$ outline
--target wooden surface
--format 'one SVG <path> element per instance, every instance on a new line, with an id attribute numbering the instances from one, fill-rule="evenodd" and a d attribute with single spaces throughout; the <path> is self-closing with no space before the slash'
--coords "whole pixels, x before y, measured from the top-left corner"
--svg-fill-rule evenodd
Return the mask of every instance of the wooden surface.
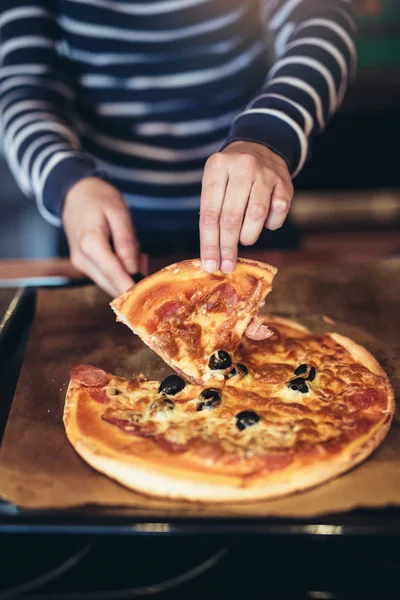
<path id="1" fill-rule="evenodd" d="M 311 233 L 304 236 L 301 250 L 284 252 L 268 251 L 254 251 L 250 249 L 241 252 L 241 256 L 249 257 L 271 263 L 277 266 L 297 264 L 333 264 L 363 262 L 369 262 L 376 259 L 400 255 L 400 229 L 375 233 L 367 232 L 355 232 L 339 233 L 335 232 Z M 8 279 L 44 276 L 63 276 L 75 279 L 83 276 L 65 258 L 55 258 L 45 260 L 6 260 L 0 261 L 0 279 Z M 183 257 L 167 255 L 150 259 L 150 273 Z"/>

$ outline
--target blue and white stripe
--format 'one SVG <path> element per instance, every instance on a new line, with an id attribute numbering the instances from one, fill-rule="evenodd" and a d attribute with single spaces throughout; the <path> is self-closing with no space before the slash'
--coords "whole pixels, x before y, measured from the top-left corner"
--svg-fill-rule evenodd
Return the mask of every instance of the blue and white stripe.
<path id="1" fill-rule="evenodd" d="M 145 0 L 2 0 L 0 7 L 0 113 L 3 149 L 22 191 L 36 199 L 41 214 L 52 223 L 59 224 L 63 198 L 69 187 L 81 178 L 104 170 L 134 209 L 154 211 L 198 209 L 203 166 L 208 156 L 240 138 L 262 143 L 285 158 L 294 178 L 304 165 L 312 138 L 322 131 L 342 101 L 356 63 L 351 2 L 344 0 Z M 268 73 L 266 48 L 273 36 L 276 59 Z"/>

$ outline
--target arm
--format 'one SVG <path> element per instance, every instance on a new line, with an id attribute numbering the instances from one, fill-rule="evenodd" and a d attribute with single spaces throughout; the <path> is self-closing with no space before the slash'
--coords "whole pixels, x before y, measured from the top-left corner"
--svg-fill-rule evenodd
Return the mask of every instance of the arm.
<path id="1" fill-rule="evenodd" d="M 274 230 L 282 225 L 288 212 L 293 194 L 291 179 L 297 175 L 305 163 L 313 137 L 322 131 L 342 101 L 348 81 L 355 69 L 354 24 L 352 19 L 350 2 L 346 0 L 272 0 L 265 5 L 273 7 L 266 13 L 269 28 L 275 36 L 276 61 L 269 73 L 263 90 L 234 121 L 223 151 L 210 157 L 204 172 L 200 222 L 203 263 L 213 261 L 212 270 L 226 260 L 227 271 L 235 265 L 238 239 L 244 244 L 252 244 L 257 240 L 264 225 Z"/>
<path id="2" fill-rule="evenodd" d="M 47 220 L 56 225 L 60 225 L 60 214 L 63 197 L 68 188 L 81 178 L 94 174 L 96 170 L 94 161 L 81 151 L 78 137 L 71 126 L 73 93 L 65 78 L 56 52 L 57 28 L 54 11 L 56 2 L 52 0 L 38 0 L 33 3 L 13 0 L 2 0 L 0 14 L 1 58 L 0 83 L 0 108 L 4 150 L 13 173 L 22 190 L 28 195 L 36 198 L 39 210 Z"/>
<path id="3" fill-rule="evenodd" d="M 93 159 L 82 151 L 79 139 L 73 127 L 73 93 L 68 81 L 68 72 L 57 53 L 58 31 L 55 14 L 57 2 L 53 0 L 1 0 L 0 15 L 0 118 L 3 137 L 3 148 L 12 171 L 24 194 L 35 198 L 40 212 L 51 224 L 60 225 L 62 213 L 70 248 L 72 262 L 114 296 L 133 283 L 127 272 L 137 271 L 137 245 L 134 239 L 128 211 L 119 192 L 104 181 L 95 177 L 98 173 Z M 109 237 L 114 237 L 116 256 L 111 252 Z"/>

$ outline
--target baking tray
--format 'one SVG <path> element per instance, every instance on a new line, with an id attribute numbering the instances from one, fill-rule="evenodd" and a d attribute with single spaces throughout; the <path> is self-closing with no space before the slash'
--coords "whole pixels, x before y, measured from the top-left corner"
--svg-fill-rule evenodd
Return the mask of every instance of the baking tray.
<path id="1" fill-rule="evenodd" d="M 151 535 L 195 534 L 210 535 L 267 534 L 275 536 L 311 536 L 320 537 L 343 536 L 400 536 L 400 508 L 391 508 L 380 510 L 356 510 L 351 512 L 306 519 L 260 518 L 187 518 L 160 520 L 155 517 L 137 518 L 129 508 L 87 506 L 64 510 L 23 510 L 9 503 L 0 501 L 0 532 L 17 533 L 42 533 Z M 35 290 L 31 288 L 15 290 L 2 290 L 0 294 L 0 309 L 4 315 L 0 323 L 0 443 L 7 421 L 34 316 L 35 302 Z"/>

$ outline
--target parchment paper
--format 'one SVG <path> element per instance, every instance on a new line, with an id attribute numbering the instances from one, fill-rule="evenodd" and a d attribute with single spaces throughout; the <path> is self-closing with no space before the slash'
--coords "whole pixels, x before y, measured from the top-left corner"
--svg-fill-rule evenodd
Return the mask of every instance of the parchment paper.
<path id="1" fill-rule="evenodd" d="M 95 471 L 79 458 L 67 440 L 62 423 L 63 404 L 70 368 L 78 363 L 89 363 L 123 376 L 131 376 L 142 371 L 150 378 L 161 379 L 171 371 L 160 359 L 123 325 L 116 323 L 106 296 L 93 287 L 39 291 L 36 316 L 0 453 L 0 496 L 20 506 L 31 509 L 62 508 L 91 504 L 130 507 L 130 514 L 159 518 L 178 516 L 270 516 L 303 517 L 350 510 L 356 507 L 379 507 L 400 504 L 400 420 L 398 411 L 392 428 L 383 444 L 366 462 L 339 478 L 311 490 L 282 499 L 242 504 L 203 504 L 157 500 L 130 491 Z M 394 259 L 372 264 L 321 267 L 299 266 L 281 268 L 276 278 L 274 288 L 267 301 L 267 312 L 294 318 L 317 332 L 334 330 L 349 336 L 365 346 L 376 356 L 390 377 L 396 396 L 400 399 L 400 259 Z M 325 324 L 324 315 L 336 321 L 334 326 Z"/>

